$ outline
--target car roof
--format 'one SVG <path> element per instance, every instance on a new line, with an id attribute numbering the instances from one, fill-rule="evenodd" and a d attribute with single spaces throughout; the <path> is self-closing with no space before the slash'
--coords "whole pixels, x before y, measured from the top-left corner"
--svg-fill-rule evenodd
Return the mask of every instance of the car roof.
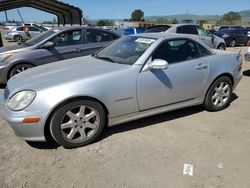
<path id="1" fill-rule="evenodd" d="M 89 26 L 66 26 L 62 27 L 55 28 L 52 30 L 59 30 L 60 32 L 63 31 L 68 31 L 78 29 L 92 29 L 97 30 L 101 31 L 99 30 L 106 32 L 111 33 L 117 36 L 121 36 L 120 35 L 112 31 L 103 29 L 102 28 L 98 28 Z"/>
<path id="2" fill-rule="evenodd" d="M 195 40 L 193 36 L 191 36 L 188 34 L 182 34 L 168 33 L 164 33 L 160 32 L 162 33 L 142 33 L 134 35 L 133 36 L 143 37 L 147 38 L 160 39 L 160 38 L 164 39 L 179 38 L 187 38 Z"/>

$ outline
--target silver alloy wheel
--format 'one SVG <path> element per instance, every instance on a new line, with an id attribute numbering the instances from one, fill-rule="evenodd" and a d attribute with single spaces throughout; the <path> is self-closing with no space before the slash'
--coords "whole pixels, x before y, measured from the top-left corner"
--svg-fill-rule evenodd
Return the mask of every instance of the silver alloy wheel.
<path id="1" fill-rule="evenodd" d="M 72 143 L 80 143 L 90 139 L 95 134 L 98 129 L 100 125 L 100 116 L 98 112 L 96 110 L 89 106 L 78 106 L 80 107 L 75 107 L 67 112 L 64 116 L 61 123 L 61 133 L 65 140 Z"/>
<path id="2" fill-rule="evenodd" d="M 226 82 L 221 82 L 215 87 L 212 97 L 212 101 L 215 106 L 220 107 L 226 104 L 230 97 L 230 87 L 228 83 Z"/>
<path id="3" fill-rule="evenodd" d="M 19 36 L 16 36 L 15 41 L 17 42 L 21 42 L 23 40 L 21 36 L 17 35 Z"/>
<path id="4" fill-rule="evenodd" d="M 32 67 L 22 66 L 20 67 L 13 72 L 15 73 L 11 76 L 13 76 L 22 72 L 31 68 Z"/>

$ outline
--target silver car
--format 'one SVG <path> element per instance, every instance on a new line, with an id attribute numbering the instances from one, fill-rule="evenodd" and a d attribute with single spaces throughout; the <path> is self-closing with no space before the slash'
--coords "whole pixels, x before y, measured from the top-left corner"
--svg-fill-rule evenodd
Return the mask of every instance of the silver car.
<path id="1" fill-rule="evenodd" d="M 177 109 L 195 105 L 203 105 L 208 111 L 218 111 L 224 109 L 230 104 L 233 90 L 237 85 L 241 78 L 242 57 L 237 53 L 231 53 L 219 50 L 212 50 L 201 42 L 186 35 L 168 34 L 161 33 L 152 35 L 148 33 L 122 37 L 94 55 L 72 59 L 38 67 L 19 74 L 10 79 L 1 99 L 0 105 L 1 113 L 14 133 L 22 139 L 30 141 L 45 141 L 52 137 L 57 142 L 67 148 L 83 146 L 92 142 L 100 135 L 106 125 L 111 126 L 149 116 Z"/>
<path id="2" fill-rule="evenodd" d="M 195 38 L 202 41 L 204 43 L 210 47 L 216 49 L 225 50 L 226 48 L 226 44 L 224 40 L 224 39 L 221 38 L 204 29 L 197 25 L 193 24 L 171 24 L 167 25 L 162 25 L 152 26 L 145 30 L 146 33 L 157 32 L 173 33 L 184 34 L 189 34 L 193 36 Z"/>
<path id="3" fill-rule="evenodd" d="M 4 84 L 7 83 L 7 80 L 16 74 L 36 66 L 38 66 L 57 61 L 66 59 L 88 55 L 93 53 L 102 48 L 112 41 L 120 37 L 118 34 L 101 29 L 94 28 L 90 27 L 80 26 L 64 28 L 65 27 L 47 31 L 40 35 L 29 40 L 24 43 L 14 46 L 9 46 L 0 48 L 0 84 Z"/>
<path id="4" fill-rule="evenodd" d="M 29 39 L 34 37 L 44 32 L 44 30 L 43 29 L 31 26 L 27 26 L 29 30 L 29 35 L 31 36 L 28 36 L 24 31 L 24 27 L 26 26 L 22 26 L 14 28 L 9 31 L 6 32 L 4 36 L 5 39 L 8 40 L 13 40 L 17 42 L 20 42 L 29 40 Z"/>

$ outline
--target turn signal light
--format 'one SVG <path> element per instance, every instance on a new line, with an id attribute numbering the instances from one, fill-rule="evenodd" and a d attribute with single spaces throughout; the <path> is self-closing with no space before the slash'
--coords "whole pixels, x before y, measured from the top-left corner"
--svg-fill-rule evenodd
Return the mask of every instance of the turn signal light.
<path id="1" fill-rule="evenodd" d="M 38 117 L 27 117 L 29 118 L 25 118 L 23 119 L 23 123 L 36 123 L 40 121 L 40 118 Z"/>

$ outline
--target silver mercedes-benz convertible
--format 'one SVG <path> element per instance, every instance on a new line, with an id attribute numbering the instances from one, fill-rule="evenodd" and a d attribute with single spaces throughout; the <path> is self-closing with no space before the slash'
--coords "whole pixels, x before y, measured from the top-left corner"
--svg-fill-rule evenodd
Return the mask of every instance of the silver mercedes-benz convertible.
<path id="1" fill-rule="evenodd" d="M 203 105 L 208 111 L 219 111 L 230 105 L 233 90 L 241 79 L 242 58 L 240 54 L 213 50 L 202 43 L 186 35 L 158 33 L 149 33 L 123 37 L 93 55 L 62 61 L 28 70 L 13 77 L 9 81 L 0 102 L 2 115 L 10 127 L 17 136 L 28 141 L 46 141 L 50 137 L 60 144 L 67 148 L 71 148 L 83 146 L 92 142 L 100 135 L 105 126 L 110 126 L 169 111 L 195 105 Z"/>

